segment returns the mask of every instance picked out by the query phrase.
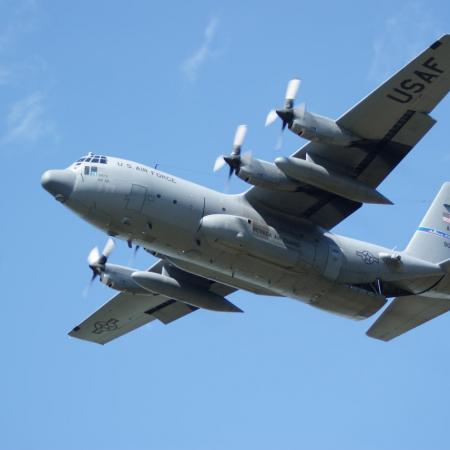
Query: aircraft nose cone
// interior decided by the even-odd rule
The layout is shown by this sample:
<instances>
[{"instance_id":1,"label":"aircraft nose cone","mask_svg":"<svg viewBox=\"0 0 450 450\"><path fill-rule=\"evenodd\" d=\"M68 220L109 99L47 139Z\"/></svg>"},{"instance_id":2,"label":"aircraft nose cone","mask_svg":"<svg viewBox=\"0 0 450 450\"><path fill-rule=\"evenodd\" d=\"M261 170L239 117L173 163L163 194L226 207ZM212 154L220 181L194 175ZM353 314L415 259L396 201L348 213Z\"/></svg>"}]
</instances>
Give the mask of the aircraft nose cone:
<instances>
[{"instance_id":1,"label":"aircraft nose cone","mask_svg":"<svg viewBox=\"0 0 450 450\"><path fill-rule=\"evenodd\" d=\"M75 173L69 170L49 170L44 172L41 178L41 184L43 188L51 194L59 201L63 202L67 200L70 196L74 188L76 178Z\"/></svg>"}]
</instances>

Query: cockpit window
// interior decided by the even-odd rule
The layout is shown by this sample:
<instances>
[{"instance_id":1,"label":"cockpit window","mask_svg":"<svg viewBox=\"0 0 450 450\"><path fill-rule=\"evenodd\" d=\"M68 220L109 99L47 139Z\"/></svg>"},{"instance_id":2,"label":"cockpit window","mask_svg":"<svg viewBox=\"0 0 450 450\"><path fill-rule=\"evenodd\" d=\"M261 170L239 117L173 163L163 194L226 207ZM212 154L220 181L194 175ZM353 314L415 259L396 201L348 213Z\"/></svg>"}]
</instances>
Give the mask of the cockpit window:
<instances>
[{"instance_id":1,"label":"cockpit window","mask_svg":"<svg viewBox=\"0 0 450 450\"><path fill-rule=\"evenodd\" d=\"M73 167L76 169L77 168L83 163L106 164L108 163L107 157L102 155L94 155L93 153L89 153L91 154L84 156L75 162Z\"/></svg>"}]
</instances>

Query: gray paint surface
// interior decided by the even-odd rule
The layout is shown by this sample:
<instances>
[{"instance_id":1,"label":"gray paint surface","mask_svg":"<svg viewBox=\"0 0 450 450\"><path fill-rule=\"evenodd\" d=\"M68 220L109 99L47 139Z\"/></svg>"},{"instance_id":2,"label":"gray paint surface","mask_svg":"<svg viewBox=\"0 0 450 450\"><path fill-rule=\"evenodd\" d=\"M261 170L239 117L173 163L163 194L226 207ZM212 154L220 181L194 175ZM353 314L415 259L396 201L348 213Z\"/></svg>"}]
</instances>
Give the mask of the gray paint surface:
<instances>
[{"instance_id":1,"label":"gray paint surface","mask_svg":"<svg viewBox=\"0 0 450 450\"><path fill-rule=\"evenodd\" d=\"M265 184L254 187L241 195L226 195L135 162L109 156L107 164L93 163L89 157L64 170L48 171L42 176L42 184L56 199L85 220L109 234L143 247L162 259L150 270L176 286L186 286L185 297L178 288L176 301L164 295L169 289L138 291L132 277L133 269L105 264L99 268L101 279L122 292L69 334L103 344L156 318L166 324L195 310L192 293L201 291L204 299L221 298L239 288L258 293L290 297L324 310L354 319L363 319L376 313L393 293L421 299L432 298L450 302L450 285L448 267L450 234L444 232L446 208L450 203L448 184L444 185L412 242L404 252L398 252L376 245L333 234L330 230L362 205L345 198L328 186L326 191L306 183L292 184L282 177L283 189L273 189L279 176L266 161L263 172ZM361 139L344 148L324 141L310 142L292 156L318 164L326 171L344 174L346 178L375 189L436 122L428 114L446 94L450 86L450 38L446 35L335 122ZM249 173L248 181L258 185L258 164L249 164L246 169ZM423 239L433 240L433 251L424 251ZM423 317L418 317L406 330L423 322Z\"/></svg>"}]
</instances>

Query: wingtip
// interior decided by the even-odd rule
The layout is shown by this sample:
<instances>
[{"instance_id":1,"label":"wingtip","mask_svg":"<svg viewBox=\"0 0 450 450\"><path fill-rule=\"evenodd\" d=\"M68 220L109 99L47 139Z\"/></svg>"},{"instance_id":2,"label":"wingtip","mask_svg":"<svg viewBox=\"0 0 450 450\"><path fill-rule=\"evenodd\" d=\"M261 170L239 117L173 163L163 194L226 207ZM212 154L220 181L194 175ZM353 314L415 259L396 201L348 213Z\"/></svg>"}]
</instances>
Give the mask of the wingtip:
<instances>
[{"instance_id":1,"label":"wingtip","mask_svg":"<svg viewBox=\"0 0 450 450\"><path fill-rule=\"evenodd\" d=\"M378 335L371 333L371 329L368 329L365 334L369 337L373 339L375 339L379 341L386 342L390 341L393 338L387 338L383 336Z\"/></svg>"}]
</instances>

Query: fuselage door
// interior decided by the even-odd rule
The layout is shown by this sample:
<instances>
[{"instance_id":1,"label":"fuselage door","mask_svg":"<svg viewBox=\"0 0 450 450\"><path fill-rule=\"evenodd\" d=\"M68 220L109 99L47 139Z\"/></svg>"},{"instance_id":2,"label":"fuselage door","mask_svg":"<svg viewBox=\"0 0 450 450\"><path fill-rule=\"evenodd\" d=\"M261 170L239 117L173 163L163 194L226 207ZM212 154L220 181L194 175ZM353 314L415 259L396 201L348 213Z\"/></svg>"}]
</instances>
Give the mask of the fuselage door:
<instances>
[{"instance_id":1,"label":"fuselage door","mask_svg":"<svg viewBox=\"0 0 450 450\"><path fill-rule=\"evenodd\" d=\"M133 184L126 204L126 209L139 212L141 211L146 197L147 189L143 186L137 184Z\"/></svg>"},{"instance_id":2,"label":"fuselage door","mask_svg":"<svg viewBox=\"0 0 450 450\"><path fill-rule=\"evenodd\" d=\"M334 242L330 241L328 243L328 256L327 261L323 275L327 278L331 280L335 280L338 276L343 262L343 256L341 251L337 245Z\"/></svg>"}]
</instances>

